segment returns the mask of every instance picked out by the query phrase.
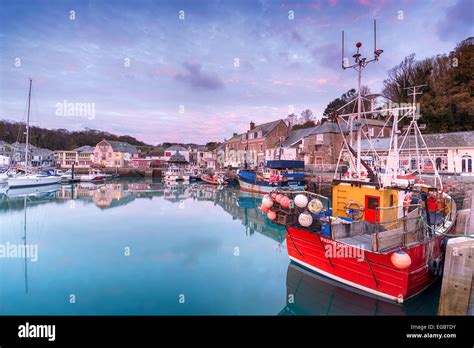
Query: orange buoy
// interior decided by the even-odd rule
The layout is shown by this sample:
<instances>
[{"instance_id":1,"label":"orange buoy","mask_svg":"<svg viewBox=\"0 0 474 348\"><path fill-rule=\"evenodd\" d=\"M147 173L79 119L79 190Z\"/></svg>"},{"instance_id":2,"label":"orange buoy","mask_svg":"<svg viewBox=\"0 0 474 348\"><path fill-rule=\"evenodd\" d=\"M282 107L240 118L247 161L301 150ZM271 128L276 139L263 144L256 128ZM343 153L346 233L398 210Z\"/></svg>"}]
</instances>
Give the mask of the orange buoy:
<instances>
[{"instance_id":1,"label":"orange buoy","mask_svg":"<svg viewBox=\"0 0 474 348\"><path fill-rule=\"evenodd\" d=\"M272 211L269 211L267 214L268 219L273 220L271 221L275 220L277 215L276 212Z\"/></svg>"},{"instance_id":2,"label":"orange buoy","mask_svg":"<svg viewBox=\"0 0 474 348\"><path fill-rule=\"evenodd\" d=\"M290 202L290 198L286 196L284 196L280 199L280 203L282 207L287 208L289 207Z\"/></svg>"},{"instance_id":3,"label":"orange buoy","mask_svg":"<svg viewBox=\"0 0 474 348\"><path fill-rule=\"evenodd\" d=\"M401 250L399 250L392 253L391 260L392 264L397 268L403 270L408 268L411 264L411 257L405 252Z\"/></svg>"}]
</instances>

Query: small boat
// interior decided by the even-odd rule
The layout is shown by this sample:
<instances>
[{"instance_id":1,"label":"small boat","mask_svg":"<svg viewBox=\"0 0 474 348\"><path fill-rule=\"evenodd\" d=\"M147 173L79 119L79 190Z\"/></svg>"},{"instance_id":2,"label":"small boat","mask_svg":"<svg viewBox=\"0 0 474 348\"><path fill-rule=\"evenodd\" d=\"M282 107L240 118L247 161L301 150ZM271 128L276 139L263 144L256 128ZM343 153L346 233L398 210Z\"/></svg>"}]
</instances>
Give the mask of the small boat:
<instances>
[{"instance_id":1,"label":"small boat","mask_svg":"<svg viewBox=\"0 0 474 348\"><path fill-rule=\"evenodd\" d=\"M241 190L257 193L267 193L277 188L288 188L298 190L302 190L304 187L304 174L300 171L304 169L304 161L290 160L268 160L265 165L262 172L258 172L247 170L238 170L238 179Z\"/></svg>"},{"instance_id":2,"label":"small boat","mask_svg":"<svg viewBox=\"0 0 474 348\"><path fill-rule=\"evenodd\" d=\"M201 180L206 183L214 185L228 185L228 183L225 177L221 175L215 175L211 176L211 175L202 174L201 176Z\"/></svg>"},{"instance_id":3,"label":"small boat","mask_svg":"<svg viewBox=\"0 0 474 348\"><path fill-rule=\"evenodd\" d=\"M82 176L78 175L71 170L67 170L66 172L62 173L57 173L60 174L62 183L70 183L79 182L81 181L81 177Z\"/></svg>"},{"instance_id":4,"label":"small boat","mask_svg":"<svg viewBox=\"0 0 474 348\"><path fill-rule=\"evenodd\" d=\"M83 182L101 182L109 179L113 177L111 175L102 173L101 171L97 169L89 170L89 174L80 176L80 181Z\"/></svg>"},{"instance_id":5,"label":"small boat","mask_svg":"<svg viewBox=\"0 0 474 348\"><path fill-rule=\"evenodd\" d=\"M186 173L185 172L183 168L176 166L170 166L164 175L164 181L169 182L173 182L182 181L189 182L190 178L190 175Z\"/></svg>"}]
</instances>

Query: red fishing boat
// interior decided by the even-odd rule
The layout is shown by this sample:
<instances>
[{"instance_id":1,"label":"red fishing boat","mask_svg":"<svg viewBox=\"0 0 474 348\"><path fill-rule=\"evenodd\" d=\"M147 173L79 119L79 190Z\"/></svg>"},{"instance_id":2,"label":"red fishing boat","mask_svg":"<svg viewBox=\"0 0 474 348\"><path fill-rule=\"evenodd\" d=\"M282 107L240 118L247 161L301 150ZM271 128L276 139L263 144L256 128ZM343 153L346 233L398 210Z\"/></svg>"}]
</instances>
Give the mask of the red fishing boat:
<instances>
[{"instance_id":1,"label":"red fishing boat","mask_svg":"<svg viewBox=\"0 0 474 348\"><path fill-rule=\"evenodd\" d=\"M301 266L366 293L401 303L423 291L443 273L444 249L449 235L454 229L456 214L456 205L450 196L444 191L440 176L435 167L429 186L421 180L421 167L416 170L418 179L403 175L399 160L401 150L407 151L407 139L415 140L417 147L412 156L420 166L424 156L434 163L417 124L416 95L420 93L416 87L412 87L413 103L401 108L386 108L362 112L364 98L361 94L361 71L371 62L377 61L382 51L374 48L374 59L361 58L359 51L361 44L357 43L357 51L354 55L355 64L348 66L343 64L344 68L354 68L358 73L359 94L354 100L356 113L337 115L332 115L343 136L343 144L339 158L348 158L348 175L337 180L335 171L330 198L312 192L302 191L277 190L262 198L262 210L266 212L269 219L287 227L287 248L290 260ZM387 121L393 124L387 158L383 158L373 147L369 132L362 129L362 119L371 115L386 115ZM369 153L362 154L362 136L366 136L374 166L369 165L361 158ZM402 118L411 118L409 125L402 135L398 128L398 124ZM342 129L351 130L343 134Z\"/></svg>"}]
</instances>

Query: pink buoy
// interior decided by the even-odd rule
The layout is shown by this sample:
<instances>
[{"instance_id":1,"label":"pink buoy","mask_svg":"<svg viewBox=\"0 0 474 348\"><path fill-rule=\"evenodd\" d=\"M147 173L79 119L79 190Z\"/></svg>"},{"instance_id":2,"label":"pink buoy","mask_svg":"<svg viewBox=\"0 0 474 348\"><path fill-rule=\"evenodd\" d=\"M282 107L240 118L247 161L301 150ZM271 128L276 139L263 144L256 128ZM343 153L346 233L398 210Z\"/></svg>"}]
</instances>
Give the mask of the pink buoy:
<instances>
[{"instance_id":1,"label":"pink buoy","mask_svg":"<svg viewBox=\"0 0 474 348\"><path fill-rule=\"evenodd\" d=\"M275 200L277 203L280 203L281 197L282 199L284 195L280 194L277 194Z\"/></svg>"},{"instance_id":2,"label":"pink buoy","mask_svg":"<svg viewBox=\"0 0 474 348\"><path fill-rule=\"evenodd\" d=\"M285 208L288 208L290 203L290 198L286 196L283 196L280 201L280 205Z\"/></svg>"},{"instance_id":3,"label":"pink buoy","mask_svg":"<svg viewBox=\"0 0 474 348\"><path fill-rule=\"evenodd\" d=\"M271 195L272 200L276 200L275 199L277 195L277 193L276 192L272 192Z\"/></svg>"},{"instance_id":4,"label":"pink buoy","mask_svg":"<svg viewBox=\"0 0 474 348\"><path fill-rule=\"evenodd\" d=\"M405 252L401 250L398 250L392 254L391 259L392 264L397 268L403 270L408 268L411 264L411 257Z\"/></svg>"},{"instance_id":5,"label":"pink buoy","mask_svg":"<svg viewBox=\"0 0 474 348\"><path fill-rule=\"evenodd\" d=\"M277 215L276 212L272 211L269 211L267 214L268 219L273 220L271 221L275 220Z\"/></svg>"},{"instance_id":6,"label":"pink buoy","mask_svg":"<svg viewBox=\"0 0 474 348\"><path fill-rule=\"evenodd\" d=\"M260 206L261 211L265 212L265 213L270 211L270 207L266 206L262 206L264 205Z\"/></svg>"}]
</instances>

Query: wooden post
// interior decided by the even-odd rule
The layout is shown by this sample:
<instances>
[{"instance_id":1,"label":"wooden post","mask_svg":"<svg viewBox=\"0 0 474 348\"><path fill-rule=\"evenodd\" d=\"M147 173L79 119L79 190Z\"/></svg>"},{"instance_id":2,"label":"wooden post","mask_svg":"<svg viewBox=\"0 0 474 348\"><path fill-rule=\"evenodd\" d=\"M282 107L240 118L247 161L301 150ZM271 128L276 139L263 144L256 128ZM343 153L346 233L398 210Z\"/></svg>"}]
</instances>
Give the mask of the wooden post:
<instances>
[{"instance_id":1,"label":"wooden post","mask_svg":"<svg viewBox=\"0 0 474 348\"><path fill-rule=\"evenodd\" d=\"M471 300L474 290L473 284L474 264L474 238L458 237L449 240L447 245L441 293L438 311L438 315L468 315Z\"/></svg>"}]
</instances>

